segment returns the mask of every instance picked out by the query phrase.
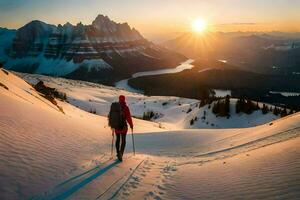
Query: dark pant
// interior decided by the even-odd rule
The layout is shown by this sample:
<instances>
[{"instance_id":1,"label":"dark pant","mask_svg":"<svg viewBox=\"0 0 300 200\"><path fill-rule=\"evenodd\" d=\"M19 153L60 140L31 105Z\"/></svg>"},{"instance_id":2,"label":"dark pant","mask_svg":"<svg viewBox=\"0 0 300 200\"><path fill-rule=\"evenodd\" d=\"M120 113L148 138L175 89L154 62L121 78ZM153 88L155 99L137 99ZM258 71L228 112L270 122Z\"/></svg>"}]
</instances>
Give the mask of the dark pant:
<instances>
[{"instance_id":1,"label":"dark pant","mask_svg":"<svg viewBox=\"0 0 300 200\"><path fill-rule=\"evenodd\" d=\"M121 157L123 155L126 143L126 134L116 134L116 150L118 155L120 152ZM120 140L122 140L121 145L121 149L120 146Z\"/></svg>"}]
</instances>

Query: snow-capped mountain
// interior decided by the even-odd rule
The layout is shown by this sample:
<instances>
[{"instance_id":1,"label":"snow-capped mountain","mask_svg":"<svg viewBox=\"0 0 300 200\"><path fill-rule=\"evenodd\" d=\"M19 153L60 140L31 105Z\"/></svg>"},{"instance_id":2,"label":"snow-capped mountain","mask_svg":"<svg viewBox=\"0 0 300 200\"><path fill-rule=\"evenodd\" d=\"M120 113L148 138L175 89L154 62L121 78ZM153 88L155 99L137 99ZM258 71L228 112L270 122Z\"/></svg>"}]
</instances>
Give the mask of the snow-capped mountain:
<instances>
[{"instance_id":1,"label":"snow-capped mountain","mask_svg":"<svg viewBox=\"0 0 300 200\"><path fill-rule=\"evenodd\" d=\"M112 82L116 79L128 76L135 72L149 70L164 67L173 67L186 58L181 55L154 44L144 38L136 29L132 28L126 23L117 23L111 20L106 16L98 15L91 25L84 25L80 22L75 26L69 23L62 25L55 26L36 20L29 23L17 30L14 37L5 40L8 46L4 47L0 56L0 60L4 61L6 68L18 71L24 72L64 76L73 78L93 81Z\"/></svg>"}]
</instances>

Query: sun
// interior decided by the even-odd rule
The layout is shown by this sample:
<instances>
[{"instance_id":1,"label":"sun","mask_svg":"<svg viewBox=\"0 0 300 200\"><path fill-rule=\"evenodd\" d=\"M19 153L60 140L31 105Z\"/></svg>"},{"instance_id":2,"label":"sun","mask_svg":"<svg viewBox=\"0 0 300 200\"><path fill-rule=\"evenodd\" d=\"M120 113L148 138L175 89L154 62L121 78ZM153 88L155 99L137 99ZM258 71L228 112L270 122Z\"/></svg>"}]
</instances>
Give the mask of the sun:
<instances>
[{"instance_id":1,"label":"sun","mask_svg":"<svg viewBox=\"0 0 300 200\"><path fill-rule=\"evenodd\" d=\"M207 22L203 19L199 18L194 20L193 19L191 26L193 31L199 33L203 33L207 28Z\"/></svg>"}]
</instances>

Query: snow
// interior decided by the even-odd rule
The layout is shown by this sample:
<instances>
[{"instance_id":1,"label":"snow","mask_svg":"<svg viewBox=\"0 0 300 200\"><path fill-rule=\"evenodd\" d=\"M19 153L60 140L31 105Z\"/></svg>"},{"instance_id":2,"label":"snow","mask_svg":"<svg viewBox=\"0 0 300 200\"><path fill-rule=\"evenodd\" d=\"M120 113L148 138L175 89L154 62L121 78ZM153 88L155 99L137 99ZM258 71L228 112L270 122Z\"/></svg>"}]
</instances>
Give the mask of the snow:
<instances>
[{"instance_id":1,"label":"snow","mask_svg":"<svg viewBox=\"0 0 300 200\"><path fill-rule=\"evenodd\" d=\"M293 44L291 43L284 43L286 44L276 45L272 44L272 45L266 47L262 47L262 48L267 50L268 49L273 49L279 51L288 51L292 49L293 49Z\"/></svg>"},{"instance_id":2,"label":"snow","mask_svg":"<svg viewBox=\"0 0 300 200\"><path fill-rule=\"evenodd\" d=\"M227 63L227 60L221 59L217 60L224 63Z\"/></svg>"},{"instance_id":3,"label":"snow","mask_svg":"<svg viewBox=\"0 0 300 200\"><path fill-rule=\"evenodd\" d=\"M9 59L6 64L6 67L9 69L14 66L27 66L38 65L38 67L34 72L34 73L43 74L50 74L54 76L61 76L66 75L74 71L80 67L80 66L84 66L89 68L90 69L94 67L99 70L102 69L106 69L113 68L103 60L101 59L95 59L85 60L81 63L74 63L73 60L69 61L62 59L48 59L42 55L41 55L37 57L29 57L13 59Z\"/></svg>"},{"instance_id":4,"label":"snow","mask_svg":"<svg viewBox=\"0 0 300 200\"><path fill-rule=\"evenodd\" d=\"M0 199L7 199L170 199L237 199L241 198L252 199L295 199L299 198L300 158L300 114L297 113L256 127L227 129L183 129L186 120L208 109L207 107L197 108L197 100L174 97L150 97L92 83L36 75L18 74L31 82L36 82L38 78L44 80L49 85L67 93L69 103L58 101L58 105L62 107L65 114L35 91L31 86L11 72L7 75L0 69L0 82L9 88L0 87ZM137 154L133 157L131 138L128 134L124 162L120 163L110 158L111 131L107 126L106 116L110 104L120 93L128 96L128 105L134 114L142 113L141 107L146 103L147 107L170 113L174 116L165 116L160 119L174 125L162 129L159 123L134 119L135 142ZM90 109L94 105L99 116L83 111ZM252 118L245 115L245 119L235 118L237 124ZM253 118L262 117L258 113L254 113ZM192 107L191 113L182 112Z\"/></svg>"},{"instance_id":5,"label":"snow","mask_svg":"<svg viewBox=\"0 0 300 200\"><path fill-rule=\"evenodd\" d=\"M198 73L206 72L206 71L219 70L216 68L205 68L200 70L199 69Z\"/></svg>"},{"instance_id":6,"label":"snow","mask_svg":"<svg viewBox=\"0 0 300 200\"><path fill-rule=\"evenodd\" d=\"M227 95L231 96L231 90L226 90L214 89L215 95L217 97L226 97Z\"/></svg>"},{"instance_id":7,"label":"snow","mask_svg":"<svg viewBox=\"0 0 300 200\"><path fill-rule=\"evenodd\" d=\"M79 109L64 102L58 102L58 105L62 107L65 113L61 113L59 109L41 96L29 85L19 78L10 73L7 75L0 69L0 82L8 87L9 90L0 87L0 135L1 139L0 148L0 164L1 168L0 183L1 181L0 193L1 199L27 199L34 194L37 194L74 174L88 169L94 167L104 160L109 158L110 153L111 132L107 125L107 118L90 114ZM141 121L134 118L135 128L137 132L143 132L150 129L158 131L161 130L155 123Z\"/></svg>"},{"instance_id":8,"label":"snow","mask_svg":"<svg viewBox=\"0 0 300 200\"><path fill-rule=\"evenodd\" d=\"M119 100L116 98L122 94L126 96L128 104L131 108L132 115L139 118L143 117L144 112L153 111L157 116L153 121L158 123L163 127L167 129L200 128L241 128L260 125L279 118L271 113L265 115L259 110L249 115L245 114L236 114L235 109L236 99L231 99L230 110L231 117L228 119L224 117L216 117L211 111L214 101L208 109L209 105L199 108L199 101L192 99L173 97L156 96L150 97L137 93L132 93L127 91L92 83L81 81L76 81L60 78L56 78L38 75L28 74L20 74L24 79L31 83L36 84L38 80L43 80L48 85L66 93L69 101L72 105L76 106L88 112L93 111L102 116L107 116L111 102ZM199 119L192 125L190 125L190 121L196 117ZM206 113L205 120L201 119L205 111ZM187 111L191 108L191 112Z\"/></svg>"},{"instance_id":9,"label":"snow","mask_svg":"<svg viewBox=\"0 0 300 200\"><path fill-rule=\"evenodd\" d=\"M210 111L212 110L208 108L209 104L201 108L195 108L191 111L190 115L186 118L182 124L183 127L188 128L192 127L193 128L243 128L255 126L267 123L280 117L274 115L270 112L264 115L263 115L261 110L254 111L253 113L249 115L244 113L237 114L235 111L235 107L237 99L232 99L231 97L230 102L230 118L228 119L225 117L217 117ZM189 124L190 120L195 118L196 116L198 119L192 126ZM206 118L202 120L203 116ZM212 102L211 108L213 104ZM206 114L204 115L204 111Z\"/></svg>"},{"instance_id":10,"label":"snow","mask_svg":"<svg viewBox=\"0 0 300 200\"><path fill-rule=\"evenodd\" d=\"M171 188L166 199L188 199L192 197L195 199L298 199L300 194L299 185L299 165L300 152L299 150L300 138L298 138L285 142L258 149L248 153L244 153L235 157L213 162L205 165L201 165L194 164L179 168L177 174L172 179L175 183Z\"/></svg>"},{"instance_id":11,"label":"snow","mask_svg":"<svg viewBox=\"0 0 300 200\"><path fill-rule=\"evenodd\" d=\"M292 92L284 92L274 91L270 91L271 94L280 94L287 97L292 96L300 96L300 93Z\"/></svg>"}]
</instances>

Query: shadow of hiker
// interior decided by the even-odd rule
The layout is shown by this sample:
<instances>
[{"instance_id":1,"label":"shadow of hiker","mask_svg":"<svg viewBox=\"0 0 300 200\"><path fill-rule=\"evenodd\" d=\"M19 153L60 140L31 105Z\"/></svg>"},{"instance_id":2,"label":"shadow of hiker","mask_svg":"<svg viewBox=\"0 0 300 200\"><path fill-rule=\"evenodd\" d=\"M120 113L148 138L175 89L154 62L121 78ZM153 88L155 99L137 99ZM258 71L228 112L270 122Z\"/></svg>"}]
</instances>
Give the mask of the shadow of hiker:
<instances>
[{"instance_id":1,"label":"shadow of hiker","mask_svg":"<svg viewBox=\"0 0 300 200\"><path fill-rule=\"evenodd\" d=\"M121 163L119 161L115 161L110 164L98 170L95 170L95 168L84 173L81 175L88 174L90 173L88 172L93 172L90 176L86 177L78 176L76 176L62 183L57 186L51 191L50 190L48 194L46 193L44 197L32 198L35 199L51 199L60 200L65 199L72 195L74 193L79 190L92 181L98 177L104 174L119 163Z\"/></svg>"}]
</instances>

